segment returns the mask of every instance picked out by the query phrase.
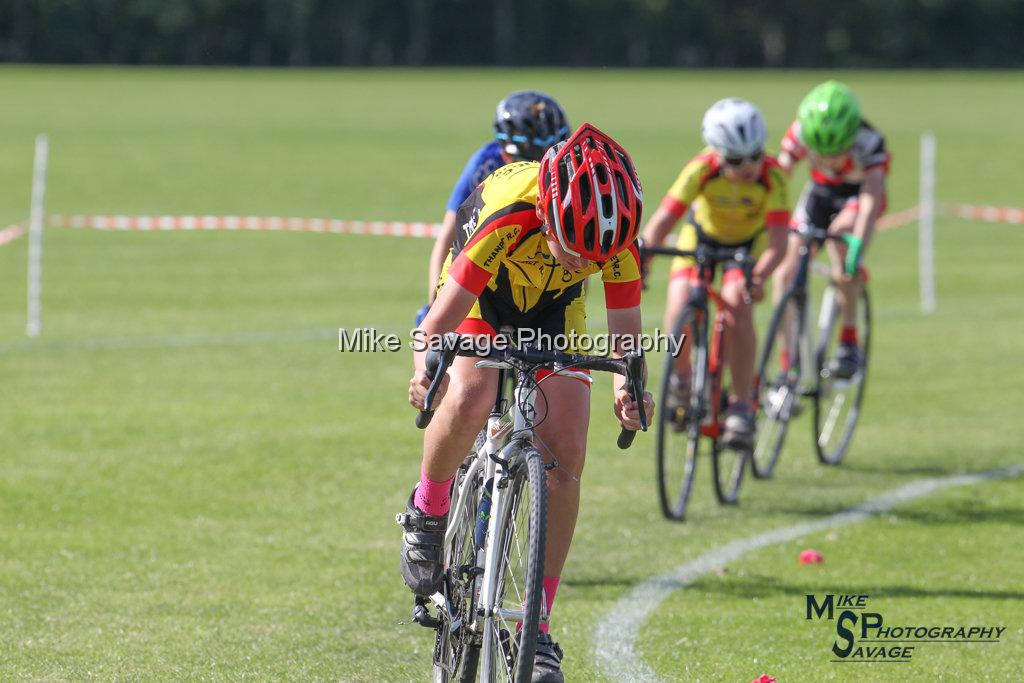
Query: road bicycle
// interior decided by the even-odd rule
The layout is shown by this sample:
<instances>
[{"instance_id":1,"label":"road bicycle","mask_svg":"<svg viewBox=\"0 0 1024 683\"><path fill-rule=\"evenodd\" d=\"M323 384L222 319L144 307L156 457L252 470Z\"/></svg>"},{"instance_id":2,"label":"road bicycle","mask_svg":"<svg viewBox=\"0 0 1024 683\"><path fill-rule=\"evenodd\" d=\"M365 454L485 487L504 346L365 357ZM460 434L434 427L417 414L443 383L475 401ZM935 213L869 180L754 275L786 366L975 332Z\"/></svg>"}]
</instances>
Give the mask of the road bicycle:
<instances>
[{"instance_id":1,"label":"road bicycle","mask_svg":"<svg viewBox=\"0 0 1024 683\"><path fill-rule=\"evenodd\" d=\"M829 277L822 294L816 327L812 332L810 318L811 296L810 277L814 252L829 240L850 244L849 235L831 235L826 229L804 224L794 230L800 239L798 267L792 284L775 307L761 353L756 381L759 407L758 432L752 459L752 470L757 478L770 477L779 458L790 423L802 410L802 398L813 402L813 437L817 456L822 464L839 464L848 451L859 416L865 392L871 336L871 311L867 285L867 272L861 267L858 272L861 282L856 325L861 353L859 368L852 377L845 379L835 376L830 361L837 347L842 324L836 283Z\"/></svg>"},{"instance_id":2,"label":"road bicycle","mask_svg":"<svg viewBox=\"0 0 1024 683\"><path fill-rule=\"evenodd\" d=\"M691 383L689 405L681 405L672 396L671 378L675 371L677 357L666 353L660 391L656 452L659 498L663 515L670 520L683 521L691 497L698 457L704 443L711 454L714 493L721 504L733 504L737 501L746 463L751 455L750 449L729 447L721 440L729 394L725 349L728 341L722 298L712 284L716 266L732 262L740 266L749 290L754 260L746 247L724 247L699 244L695 250L687 251L666 247L643 246L643 254L689 257L696 261L697 277L691 284L689 298L672 327L670 337L683 342L682 353L688 353L691 370ZM709 302L714 302L716 310L714 317L710 317Z\"/></svg>"},{"instance_id":3,"label":"road bicycle","mask_svg":"<svg viewBox=\"0 0 1024 683\"><path fill-rule=\"evenodd\" d=\"M492 347L487 351L465 350L456 335L447 335L443 349L429 352L426 360L428 375L433 378L424 403L431 406L442 377L457 354L481 356L475 366L499 369L498 391L487 424L453 480L449 518L443 548L444 578L441 590L428 597L416 597L413 620L436 631L432 668L435 682L505 681L514 682L530 681L539 625L548 619L542 608L547 496L545 470L557 466L557 461L547 466L535 445L535 427L547 417L536 415L535 400L546 378L536 379L537 370L548 369L557 375L592 381L584 369L624 374L629 395L640 398L641 428L646 432L647 420L642 404L644 369L643 353L631 353L619 358L565 354L528 347ZM623 429L618 439L619 448L629 448L636 433ZM434 411L420 411L416 425L425 429ZM514 379L511 404L506 397L507 378Z\"/></svg>"}]
</instances>

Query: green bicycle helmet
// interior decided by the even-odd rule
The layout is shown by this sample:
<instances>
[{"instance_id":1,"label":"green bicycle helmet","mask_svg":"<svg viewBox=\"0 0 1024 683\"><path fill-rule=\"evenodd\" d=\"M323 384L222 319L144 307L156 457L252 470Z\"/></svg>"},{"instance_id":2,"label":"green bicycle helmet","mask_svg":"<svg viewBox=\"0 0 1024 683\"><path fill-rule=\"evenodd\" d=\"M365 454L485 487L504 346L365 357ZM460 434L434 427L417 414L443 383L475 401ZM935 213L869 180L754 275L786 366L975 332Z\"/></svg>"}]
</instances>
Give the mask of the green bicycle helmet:
<instances>
[{"instance_id":1,"label":"green bicycle helmet","mask_svg":"<svg viewBox=\"0 0 1024 683\"><path fill-rule=\"evenodd\" d=\"M831 155L843 152L852 145L861 123L860 107L855 96L844 84L834 80L829 80L817 86L808 93L799 106L798 117L802 141L811 149L821 154Z\"/></svg>"}]
</instances>

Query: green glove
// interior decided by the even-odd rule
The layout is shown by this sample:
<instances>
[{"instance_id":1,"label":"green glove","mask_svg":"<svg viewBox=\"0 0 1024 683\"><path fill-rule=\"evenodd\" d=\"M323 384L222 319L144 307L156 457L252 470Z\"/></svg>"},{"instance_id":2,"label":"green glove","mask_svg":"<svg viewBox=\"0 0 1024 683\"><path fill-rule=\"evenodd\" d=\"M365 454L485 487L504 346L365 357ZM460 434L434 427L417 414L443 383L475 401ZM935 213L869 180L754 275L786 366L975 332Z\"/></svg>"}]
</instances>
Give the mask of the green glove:
<instances>
[{"instance_id":1,"label":"green glove","mask_svg":"<svg viewBox=\"0 0 1024 683\"><path fill-rule=\"evenodd\" d=\"M855 235L850 234L846 234L842 236L848 247L848 250L845 261L845 271L847 275L854 276L858 272L863 245L863 240Z\"/></svg>"}]
</instances>

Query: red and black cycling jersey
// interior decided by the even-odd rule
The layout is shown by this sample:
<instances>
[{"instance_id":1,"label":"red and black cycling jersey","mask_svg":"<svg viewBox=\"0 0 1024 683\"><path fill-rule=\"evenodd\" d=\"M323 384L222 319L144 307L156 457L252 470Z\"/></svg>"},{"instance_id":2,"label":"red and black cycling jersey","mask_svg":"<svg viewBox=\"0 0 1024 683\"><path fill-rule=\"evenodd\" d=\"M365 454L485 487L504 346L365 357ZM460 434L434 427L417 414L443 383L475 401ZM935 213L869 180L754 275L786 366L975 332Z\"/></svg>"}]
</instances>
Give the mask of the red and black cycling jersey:
<instances>
[{"instance_id":1,"label":"red and black cycling jersey","mask_svg":"<svg viewBox=\"0 0 1024 683\"><path fill-rule=\"evenodd\" d=\"M862 120L861 126L850 148L846 153L845 163L838 172L814 164L812 159L811 178L816 184L831 185L850 185L859 186L868 170L880 167L884 174L888 173L891 157L886 147L884 136L867 122ZM781 141L781 149L797 161L806 158L811 152L802 140L800 124L798 120L790 125Z\"/></svg>"}]
</instances>

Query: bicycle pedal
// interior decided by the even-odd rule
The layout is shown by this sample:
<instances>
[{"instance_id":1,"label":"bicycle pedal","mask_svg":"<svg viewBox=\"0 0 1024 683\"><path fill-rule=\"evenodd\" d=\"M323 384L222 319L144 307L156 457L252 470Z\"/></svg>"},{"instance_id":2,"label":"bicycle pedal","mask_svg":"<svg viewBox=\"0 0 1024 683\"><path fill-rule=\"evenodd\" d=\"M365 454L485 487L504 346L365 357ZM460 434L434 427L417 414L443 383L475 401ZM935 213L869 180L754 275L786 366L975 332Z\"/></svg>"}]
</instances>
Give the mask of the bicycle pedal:
<instances>
[{"instance_id":1,"label":"bicycle pedal","mask_svg":"<svg viewBox=\"0 0 1024 683\"><path fill-rule=\"evenodd\" d=\"M484 568L474 565L463 565L459 570L459 575L469 579L474 579L484 573Z\"/></svg>"},{"instance_id":2,"label":"bicycle pedal","mask_svg":"<svg viewBox=\"0 0 1024 683\"><path fill-rule=\"evenodd\" d=\"M439 628L441 624L440 620L430 615L423 598L417 596L412 612L412 618L414 622L424 627L435 629Z\"/></svg>"}]
</instances>

